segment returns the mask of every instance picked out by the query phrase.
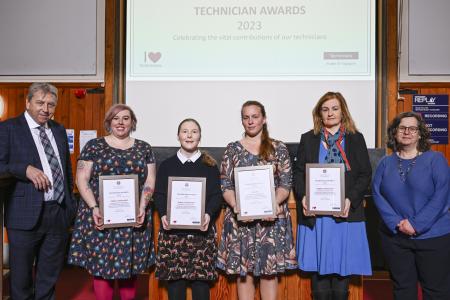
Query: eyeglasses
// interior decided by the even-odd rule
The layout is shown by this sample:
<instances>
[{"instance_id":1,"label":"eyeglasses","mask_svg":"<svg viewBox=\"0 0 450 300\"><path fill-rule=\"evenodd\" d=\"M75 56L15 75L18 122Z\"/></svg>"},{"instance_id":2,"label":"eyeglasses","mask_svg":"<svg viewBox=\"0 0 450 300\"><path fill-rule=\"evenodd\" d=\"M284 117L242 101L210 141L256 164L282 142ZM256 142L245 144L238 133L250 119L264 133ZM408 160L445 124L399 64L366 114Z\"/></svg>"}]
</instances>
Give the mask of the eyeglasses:
<instances>
[{"instance_id":1,"label":"eyeglasses","mask_svg":"<svg viewBox=\"0 0 450 300\"><path fill-rule=\"evenodd\" d=\"M415 126L408 126L410 127L402 126L398 126L398 131L401 133L403 133L407 131L407 130L412 134L418 133L417 132L419 128Z\"/></svg>"}]
</instances>

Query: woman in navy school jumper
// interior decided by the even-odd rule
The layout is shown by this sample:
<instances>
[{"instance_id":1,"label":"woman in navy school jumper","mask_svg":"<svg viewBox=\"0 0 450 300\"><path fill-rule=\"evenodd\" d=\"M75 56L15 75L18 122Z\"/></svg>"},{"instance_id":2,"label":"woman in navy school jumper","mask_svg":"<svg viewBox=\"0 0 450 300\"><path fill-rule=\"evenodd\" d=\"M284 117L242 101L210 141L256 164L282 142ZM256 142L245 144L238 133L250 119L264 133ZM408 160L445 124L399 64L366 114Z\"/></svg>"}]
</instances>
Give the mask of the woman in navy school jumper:
<instances>
[{"instance_id":1,"label":"woman in navy school jumper","mask_svg":"<svg viewBox=\"0 0 450 300\"><path fill-rule=\"evenodd\" d=\"M420 281L425 299L450 299L450 249L449 170L447 161L441 153L430 150L429 131L421 116L412 112L405 112L398 115L391 123L388 128L388 147L393 150L392 154L383 158L378 166L374 177L373 186L374 200L383 221L380 231L383 251L389 268L394 287L394 299L417 299L417 281Z\"/></svg>"},{"instance_id":2,"label":"woman in navy school jumper","mask_svg":"<svg viewBox=\"0 0 450 300\"><path fill-rule=\"evenodd\" d=\"M297 155L297 161L294 168L294 189L296 194L298 223L297 248L299 267L302 271L312 272L312 294L314 299L347 299L350 275L371 275L371 267L369 250L364 219L363 197L370 183L371 175L371 168L368 153L363 135L357 131L344 98L339 92L328 92L320 98L313 110L314 129L302 135ZM345 208L342 214L331 216L315 216L306 214L305 194L305 163L343 163L345 167Z\"/></svg>"},{"instance_id":3,"label":"woman in navy school jumper","mask_svg":"<svg viewBox=\"0 0 450 300\"><path fill-rule=\"evenodd\" d=\"M215 219L221 207L222 201L222 194L220 186L220 175L215 160L207 154L199 151L198 147L201 137L201 129L199 123L193 119L185 119L178 125L178 136L181 146L177 154L162 162L158 170L155 188L154 198L161 220L162 227L159 231L156 275L159 280L168 280L168 292L170 300L181 300L186 299L186 288L189 281L191 283L192 291L192 298L201 300L209 299L209 282L217 279L217 272L215 268L215 262L217 257L216 230L214 225ZM166 214L167 204L168 176L187 177L206 177L206 198L204 222L200 230L175 229L169 230Z\"/></svg>"}]
</instances>

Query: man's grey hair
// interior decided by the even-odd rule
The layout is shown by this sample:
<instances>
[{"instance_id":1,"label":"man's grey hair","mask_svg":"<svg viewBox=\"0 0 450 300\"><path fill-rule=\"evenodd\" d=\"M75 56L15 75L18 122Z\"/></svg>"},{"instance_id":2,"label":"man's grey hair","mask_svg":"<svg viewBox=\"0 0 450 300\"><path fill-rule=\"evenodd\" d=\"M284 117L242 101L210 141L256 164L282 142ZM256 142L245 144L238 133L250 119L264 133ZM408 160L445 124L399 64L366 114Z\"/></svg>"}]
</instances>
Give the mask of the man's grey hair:
<instances>
[{"instance_id":1,"label":"man's grey hair","mask_svg":"<svg viewBox=\"0 0 450 300\"><path fill-rule=\"evenodd\" d=\"M53 85L49 83L43 82L35 82L29 87L27 96L27 100L30 101L35 93L40 92L42 92L44 95L51 94L57 102L58 98L58 92L57 88Z\"/></svg>"}]
</instances>

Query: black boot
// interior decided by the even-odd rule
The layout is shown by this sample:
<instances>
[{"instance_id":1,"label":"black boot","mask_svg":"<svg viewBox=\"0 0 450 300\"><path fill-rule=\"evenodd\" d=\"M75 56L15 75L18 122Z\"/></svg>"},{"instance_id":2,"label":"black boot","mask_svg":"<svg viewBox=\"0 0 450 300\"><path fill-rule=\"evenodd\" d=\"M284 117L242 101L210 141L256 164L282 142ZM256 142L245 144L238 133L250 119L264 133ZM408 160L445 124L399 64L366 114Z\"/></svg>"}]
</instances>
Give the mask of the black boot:
<instances>
[{"instance_id":1,"label":"black boot","mask_svg":"<svg viewBox=\"0 0 450 300\"><path fill-rule=\"evenodd\" d=\"M340 290L332 290L332 300L347 300L348 298L349 293L348 291Z\"/></svg>"},{"instance_id":2,"label":"black boot","mask_svg":"<svg viewBox=\"0 0 450 300\"><path fill-rule=\"evenodd\" d=\"M331 297L332 295L331 290L322 290L318 291L313 291L312 294L312 299L315 300L329 300L333 299Z\"/></svg>"}]
</instances>

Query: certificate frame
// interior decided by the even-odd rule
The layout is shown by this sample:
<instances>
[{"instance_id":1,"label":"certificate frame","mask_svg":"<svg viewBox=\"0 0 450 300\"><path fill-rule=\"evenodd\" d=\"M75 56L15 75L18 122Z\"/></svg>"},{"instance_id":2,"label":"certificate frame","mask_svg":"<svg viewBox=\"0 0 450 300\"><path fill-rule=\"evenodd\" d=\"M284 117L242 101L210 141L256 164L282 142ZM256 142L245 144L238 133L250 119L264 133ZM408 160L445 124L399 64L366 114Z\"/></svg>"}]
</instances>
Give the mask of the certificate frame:
<instances>
[{"instance_id":1,"label":"certificate frame","mask_svg":"<svg viewBox=\"0 0 450 300\"><path fill-rule=\"evenodd\" d=\"M260 165L256 166L240 167L235 167L234 170L235 190L237 209L238 210L237 217L239 221L251 220L255 220L267 218L277 218L276 209L275 187L274 180L273 169L273 165ZM271 198L271 203L272 213L268 214L247 214L241 210L243 198L241 194L241 187L246 184L239 176L241 172L249 172L267 173L266 170L269 170L268 175L263 179L265 179L263 184L269 189L269 192L270 193L263 195Z\"/></svg>"},{"instance_id":2,"label":"certificate frame","mask_svg":"<svg viewBox=\"0 0 450 300\"><path fill-rule=\"evenodd\" d=\"M306 163L306 207L307 205L306 213L314 215L335 215L343 213L345 204L345 165L341 163L332 164ZM322 169L323 174L327 172L327 170L338 169L339 171L339 175L337 179L339 182L332 184L340 188L337 192L340 198L340 210L326 209L313 209L314 202L311 198L313 192L315 192L311 190L311 180L313 180L311 173L311 169Z\"/></svg>"},{"instance_id":3,"label":"certificate frame","mask_svg":"<svg viewBox=\"0 0 450 300\"><path fill-rule=\"evenodd\" d=\"M140 194L139 196L138 174L130 174L126 175L103 175L99 176L99 206L101 217L102 215L104 225L102 226L105 228L132 227L137 225L137 218L139 211L139 202ZM105 216L105 206L108 205L107 201L109 201L105 199L105 181L113 181L120 182L123 180L133 180L132 185L134 189L134 197L128 199L130 205L134 206L134 221L127 222L109 223L107 221L108 216Z\"/></svg>"},{"instance_id":4,"label":"certificate frame","mask_svg":"<svg viewBox=\"0 0 450 300\"><path fill-rule=\"evenodd\" d=\"M168 176L167 210L166 214L167 216L167 220L169 224L169 229L189 229L200 230L204 222L205 214L206 188L206 177L184 177ZM174 188L173 183L177 181L185 182L187 183L192 182L196 182L194 183L200 182L202 186L201 188L200 201L200 212L201 216L200 220L200 224L196 225L197 224L171 224L172 218L173 218L172 211L172 203L173 203L172 199L174 191L173 188Z\"/></svg>"}]
</instances>

